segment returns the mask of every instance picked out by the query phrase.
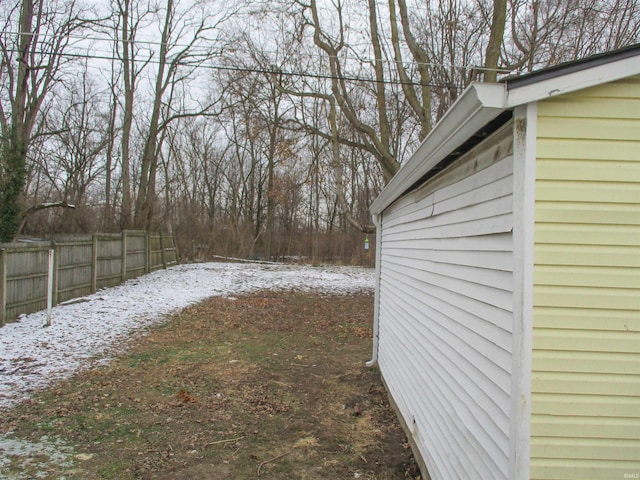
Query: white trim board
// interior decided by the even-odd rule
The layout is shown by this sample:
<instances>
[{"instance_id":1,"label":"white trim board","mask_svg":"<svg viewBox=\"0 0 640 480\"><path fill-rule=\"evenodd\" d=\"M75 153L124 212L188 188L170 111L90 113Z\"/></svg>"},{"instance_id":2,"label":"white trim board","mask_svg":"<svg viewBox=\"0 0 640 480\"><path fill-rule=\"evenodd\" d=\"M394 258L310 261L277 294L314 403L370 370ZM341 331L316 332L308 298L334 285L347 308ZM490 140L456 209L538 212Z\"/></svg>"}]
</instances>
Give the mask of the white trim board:
<instances>
[{"instance_id":1,"label":"white trim board","mask_svg":"<svg viewBox=\"0 0 640 480\"><path fill-rule=\"evenodd\" d=\"M640 58L635 56L587 68L580 71L564 74L523 86L510 88L507 80L507 87L508 91L504 108L509 109L517 106L536 101L615 81L632 76L640 74Z\"/></svg>"}]
</instances>

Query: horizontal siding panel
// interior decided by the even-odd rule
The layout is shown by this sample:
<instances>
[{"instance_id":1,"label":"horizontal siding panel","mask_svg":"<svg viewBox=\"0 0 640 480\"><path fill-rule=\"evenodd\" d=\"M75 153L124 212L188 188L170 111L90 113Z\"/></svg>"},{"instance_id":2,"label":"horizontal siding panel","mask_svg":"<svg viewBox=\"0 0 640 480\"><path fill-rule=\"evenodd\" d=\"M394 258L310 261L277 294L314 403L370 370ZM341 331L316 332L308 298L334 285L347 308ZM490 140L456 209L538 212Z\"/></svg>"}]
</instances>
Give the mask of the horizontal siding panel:
<instances>
[{"instance_id":1,"label":"horizontal siding panel","mask_svg":"<svg viewBox=\"0 0 640 480\"><path fill-rule=\"evenodd\" d=\"M473 175L463 178L456 183L437 190L432 195L434 204L450 204L457 208L480 203L491 199L495 197L510 195L512 191L510 179L513 173L513 156L508 156L487 168L479 171ZM450 209L444 208L443 211L449 211ZM448 202L455 199L455 203Z\"/></svg>"},{"instance_id":2,"label":"horizontal siding panel","mask_svg":"<svg viewBox=\"0 0 640 480\"><path fill-rule=\"evenodd\" d=\"M567 351L545 350L536 350L533 354L533 369L540 372L580 373L590 373L605 374L610 373L631 374L640 375L640 356L635 353L623 353L604 351L599 352L587 351ZM636 341L640 342L640 335L636 335Z\"/></svg>"},{"instance_id":3,"label":"horizontal siding panel","mask_svg":"<svg viewBox=\"0 0 640 480\"><path fill-rule=\"evenodd\" d=\"M488 391L483 391L480 387L483 374L473 360L467 358L461 365L453 361L460 349L469 350L459 340L453 341L453 337L448 333L444 332L442 337L438 336L436 331L443 332L442 328L436 325L432 328L417 321L414 329L399 326L385 330L380 330L392 345L403 345L404 349L389 351L390 355L397 356L411 352L421 360L410 367L405 364L403 368L408 369L403 375L409 374L415 368L415 378L423 374L416 372L424 370L419 366L431 365L435 367L424 372L435 385L446 391L450 403L455 403L456 398L463 401L472 393L473 402L466 401L465 409L472 408L475 413L476 422L480 416L486 415L485 420L493 417L505 419L509 409L509 403L505 396L505 392L495 383L490 384L495 387ZM508 432L508 422L503 422L499 425L494 425L489 428L498 427L491 432L497 438L504 435ZM429 383L419 383L420 389L431 388ZM390 310L385 313L391 312L407 314L405 310ZM382 347L383 352L388 350Z\"/></svg>"},{"instance_id":4,"label":"horizontal siding panel","mask_svg":"<svg viewBox=\"0 0 640 480\"><path fill-rule=\"evenodd\" d=\"M551 159L558 160L567 159L594 160L632 162L638 159L639 154L637 146L637 141L616 141L614 146L607 141L576 139L555 139L544 138L538 139L537 146L537 151L538 159Z\"/></svg>"},{"instance_id":5,"label":"horizontal siding panel","mask_svg":"<svg viewBox=\"0 0 640 480\"><path fill-rule=\"evenodd\" d=\"M443 250L441 251L425 251L421 252L422 260L426 260L437 261L444 264L453 264L462 265L470 267L486 268L492 270L512 271L513 265L513 261L511 257L502 252L482 251L477 252L461 251L449 251ZM401 253L396 249L391 249L390 254L395 257Z\"/></svg>"},{"instance_id":6,"label":"horizontal siding panel","mask_svg":"<svg viewBox=\"0 0 640 480\"><path fill-rule=\"evenodd\" d=\"M424 337L418 332L395 328L387 332L381 331L381 338L385 338L393 343L405 345L404 349L387 348L381 343L380 363L396 369L393 375L385 374L385 378L412 378L412 384L421 387L414 391L408 386L401 389L406 405L405 420L413 431L415 437L431 437L433 441L445 446L443 453L446 458L453 450L465 453L453 459L455 476L443 478L461 478L462 469L468 473L473 472L481 479L500 469L500 463L506 466L508 421L505 413L496 405L495 399L502 396L495 393L490 396L476 385L468 374L474 370L463 369L450 359L456 358L456 352L432 336ZM477 453L482 451L481 447L501 451L501 462L492 462L491 458ZM426 412L433 412L441 417L436 425L428 422ZM443 432L434 439L433 430ZM476 461L470 462L470 456L477 456ZM423 369L424 365L431 365L435 368ZM404 355L408 352L413 352L409 358ZM467 400L471 394L474 402ZM454 465L458 461L463 465Z\"/></svg>"},{"instance_id":7,"label":"horizontal siding panel","mask_svg":"<svg viewBox=\"0 0 640 480\"><path fill-rule=\"evenodd\" d=\"M455 338L442 326L434 323L427 325L416 321L415 329L397 328L386 330L381 328L381 332L396 344L404 345L406 351L415 353L421 361L425 361L434 366L433 375L439 376L446 380L447 388L458 398L463 400L471 396L473 402L466 402L466 407L474 411L474 416L477 422L482 416L486 422L492 418L507 418L509 407L508 395L501 383L500 375L496 374L494 378L486 377L479 362L485 363L488 361L477 354L472 354L462 362L454 362L455 357L462 352L469 353L471 349L467 343ZM506 436L508 429L508 422L502 422L500 426L491 421L491 426L485 428L493 429L491 433L498 436ZM426 364L419 362L417 366Z\"/></svg>"},{"instance_id":8,"label":"horizontal siding panel","mask_svg":"<svg viewBox=\"0 0 640 480\"><path fill-rule=\"evenodd\" d=\"M562 459L590 459L597 455L604 455L611 460L618 461L633 461L638 459L638 451L640 444L638 441L626 439L599 439L601 438L566 439L554 437L540 437L531 442L531 456Z\"/></svg>"},{"instance_id":9,"label":"horizontal siding panel","mask_svg":"<svg viewBox=\"0 0 640 480\"><path fill-rule=\"evenodd\" d=\"M426 376L417 376L415 384L425 383L432 386L428 399L425 395L423 390L418 391L411 384L401 389L395 388L391 382L386 381L387 390L396 403L398 411L407 426L412 427L414 439L429 470L435 478L456 478L456 470L455 458L448 462L445 445L448 439L446 434L440 427L446 423L445 416L447 411L434 408L421 409L423 405L429 407L437 403L434 398L445 395L438 391L437 384L426 371L419 371L415 374L426 374ZM381 348L379 360L381 375L384 379L393 379L414 373L398 368L403 358L395 355L385 356L386 351ZM415 415L429 426L424 432L413 424ZM411 398L417 395L424 400L420 402L411 402ZM453 438L462 438L461 434Z\"/></svg>"},{"instance_id":10,"label":"horizontal siding panel","mask_svg":"<svg viewBox=\"0 0 640 480\"><path fill-rule=\"evenodd\" d=\"M462 262L455 262L458 258L454 252L448 252L444 255L427 250L413 249L405 249L406 257L402 254L404 250L392 249L388 252L388 260L398 266L404 266L410 269L428 270L431 274L439 275L450 278L458 279L480 285L507 291L512 291L512 282L511 268L490 268L496 264L489 263L487 267L470 266ZM501 258L497 265L511 265L506 259ZM500 253L492 252L491 258L498 258ZM503 252L502 257L507 256L507 252Z\"/></svg>"},{"instance_id":11,"label":"horizontal siding panel","mask_svg":"<svg viewBox=\"0 0 640 480\"><path fill-rule=\"evenodd\" d=\"M427 250L468 251L487 251L508 252L512 251L512 235L509 233L501 233L490 235L483 235L464 237L438 237L422 230L407 229L408 234L398 230L393 233L386 232L382 234L385 242L385 248L390 244L399 247L412 249Z\"/></svg>"},{"instance_id":12,"label":"horizontal siding panel","mask_svg":"<svg viewBox=\"0 0 640 480\"><path fill-rule=\"evenodd\" d=\"M411 224L413 228L433 228L490 218L494 216L509 214L512 212L512 199L510 195L505 197L499 197L478 205L473 205L440 215L433 215L433 208L427 208L403 216L392 221L390 220L386 226L388 228L392 228L398 225Z\"/></svg>"},{"instance_id":13,"label":"horizontal siding panel","mask_svg":"<svg viewBox=\"0 0 640 480\"><path fill-rule=\"evenodd\" d=\"M470 413L465 403L456 392L449 371L440 369L426 369L424 365L435 365L433 354L437 349L430 349L427 342L418 343L422 353L420 362L415 362L415 354L408 355L417 340L410 332L393 329L390 336L381 336L380 365L384 379L411 378L411 382L401 388L396 388L387 382L388 387L407 423L410 427L434 478L436 474L443 478L464 478L464 472L476 472L478 479L491 477L487 465L486 458L479 454L478 444L473 444L464 440L472 434L479 418ZM493 437L481 433L481 445L492 445L503 437L504 433L493 431ZM393 345L402 344L405 348L385 348L387 341L391 342L393 336ZM451 457L452 450L465 452L465 455ZM396 317L403 312L394 310L389 313Z\"/></svg>"},{"instance_id":14,"label":"horizontal siding panel","mask_svg":"<svg viewBox=\"0 0 640 480\"><path fill-rule=\"evenodd\" d=\"M623 184L635 182L640 182L640 166L636 159L640 154L637 150L630 152L615 150L615 160L624 153L628 153L619 161L615 162L612 154L601 153L604 158L596 157L593 152L580 159L575 159L576 151L572 156L544 159L538 159L536 163L536 179L541 180L555 180L583 182L587 181L619 182Z\"/></svg>"},{"instance_id":15,"label":"horizontal siding panel","mask_svg":"<svg viewBox=\"0 0 640 480\"><path fill-rule=\"evenodd\" d=\"M579 308L535 307L534 312L536 320L536 327L541 328L558 328L565 329L618 331L625 332L629 331L636 332L640 332L640 316L637 311L629 310L598 310Z\"/></svg>"},{"instance_id":16,"label":"horizontal siding panel","mask_svg":"<svg viewBox=\"0 0 640 480\"><path fill-rule=\"evenodd\" d=\"M431 240L422 240L412 239L410 240L389 242L389 247L385 247L385 253L390 261L406 261L406 256L411 255L414 260L422 265L432 267L439 270L451 268L461 273L466 274L465 278L472 279L482 274L477 270L487 271L488 281L497 278L504 282L504 272L511 273L513 268L513 262L508 252L497 249L493 250L484 250L480 244L475 252L464 249L439 249L437 245L433 245ZM455 245L450 244L445 246L455 248ZM511 290L510 284L507 289Z\"/></svg>"},{"instance_id":17,"label":"horizontal siding panel","mask_svg":"<svg viewBox=\"0 0 640 480\"><path fill-rule=\"evenodd\" d=\"M535 233L534 259L531 448L531 477L535 479L622 478L624 474L640 474L640 273L640 80L638 76L630 80L602 85L538 102L537 114Z\"/></svg>"},{"instance_id":18,"label":"horizontal siding panel","mask_svg":"<svg viewBox=\"0 0 640 480\"><path fill-rule=\"evenodd\" d=\"M486 302L479 302L469 297L457 295L442 289L435 289L425 292L424 285L401 276L390 274L388 278L389 282L394 282L413 296L418 295L424 295L424 302L446 313L450 318L454 318L469 329L488 339L493 343L506 351L511 352L511 345L500 341L504 332L511 333L513 325L511 311L502 310ZM494 330L496 327L502 331Z\"/></svg>"},{"instance_id":19,"label":"horizontal siding panel","mask_svg":"<svg viewBox=\"0 0 640 480\"><path fill-rule=\"evenodd\" d=\"M537 224L535 238L537 244L557 244L590 245L629 246L637 246L640 242L640 226L636 225L568 224L547 224Z\"/></svg>"},{"instance_id":20,"label":"horizontal siding panel","mask_svg":"<svg viewBox=\"0 0 640 480\"><path fill-rule=\"evenodd\" d=\"M438 202L437 191L434 198L434 206L432 215L440 215L473 206L485 202L485 206L489 205L497 199L506 199L511 205L512 177L509 176L487 185L481 189L471 191L464 194L448 198ZM495 201L497 213L502 213L505 211ZM492 209L488 209L488 213L492 213Z\"/></svg>"},{"instance_id":21,"label":"horizontal siding panel","mask_svg":"<svg viewBox=\"0 0 640 480\"><path fill-rule=\"evenodd\" d=\"M592 117L578 118L574 117L569 119L560 117L553 117L543 120L537 130L538 136L542 138L557 138L574 139L578 138L589 139L595 139L635 141L638 137L638 130L640 130L640 120L632 119L608 119L605 123L599 118Z\"/></svg>"},{"instance_id":22,"label":"horizontal siding panel","mask_svg":"<svg viewBox=\"0 0 640 480\"><path fill-rule=\"evenodd\" d=\"M539 306L568 307L621 310L631 310L640 311L640 297L637 289L630 288L626 289L612 288L580 287L550 286L536 286L534 289L534 303Z\"/></svg>"},{"instance_id":23,"label":"horizontal siding panel","mask_svg":"<svg viewBox=\"0 0 640 480\"><path fill-rule=\"evenodd\" d=\"M622 94L619 98L605 97L570 96L566 95L561 96L539 103L538 110L538 116L543 117L582 118L617 119L629 119L633 120L638 118L638 111L640 111L640 98L630 98L626 94Z\"/></svg>"},{"instance_id":24,"label":"horizontal siding panel","mask_svg":"<svg viewBox=\"0 0 640 480\"><path fill-rule=\"evenodd\" d=\"M452 304L452 300L456 300L455 296L435 292L426 294L422 303L423 316L427 318L427 313L432 313L434 318L428 317L439 328L445 329L442 332L455 337L476 349L486 361L498 367L503 372L511 372L511 355L510 331L506 330L502 324L506 322L495 319L507 316L494 308L492 310L498 313L493 317L486 318L481 321L471 313L460 308L459 304L465 303L469 304L474 303L466 299L462 299L458 302ZM412 296L418 291L408 283L393 279L385 280L385 284L390 292L398 295L402 298ZM413 321L422 323L428 320L418 318ZM406 312L406 308L402 308L401 312ZM496 374L502 378L502 372ZM504 390L508 390L505 385Z\"/></svg>"},{"instance_id":25,"label":"horizontal siding panel","mask_svg":"<svg viewBox=\"0 0 640 480\"><path fill-rule=\"evenodd\" d=\"M390 228L399 223L406 223L434 216L434 211L441 213L451 212L455 210L478 205L493 199L511 196L513 161L511 156L493 165L449 186L431 193L427 190L419 190L399 200L385 212L386 226Z\"/></svg>"},{"instance_id":26,"label":"horizontal siding panel","mask_svg":"<svg viewBox=\"0 0 640 480\"><path fill-rule=\"evenodd\" d=\"M623 267L609 267L605 266L597 267L567 266L557 266L541 265L534 268L534 281L536 285L575 286L602 288L640 289L640 269L627 268Z\"/></svg>"},{"instance_id":27,"label":"horizontal siding panel","mask_svg":"<svg viewBox=\"0 0 640 480\"><path fill-rule=\"evenodd\" d=\"M533 394L532 399L532 415L545 415L587 417L600 417L603 421L607 417L617 417L624 423L625 417L635 417L640 407L640 398L629 396L619 396L609 395L605 396L554 394L547 393L543 394ZM617 424L622 423L618 420Z\"/></svg>"},{"instance_id":28,"label":"horizontal siding panel","mask_svg":"<svg viewBox=\"0 0 640 480\"><path fill-rule=\"evenodd\" d=\"M415 266L406 261L406 265L386 263L384 267L397 274L398 279L407 276L412 279L421 286L416 292L417 295L429 289L433 289L458 296L471 299L494 306L502 310L511 311L513 307L510 292L485 285L469 282L453 277L447 277L440 275L434 274L429 271L421 270L419 265Z\"/></svg>"},{"instance_id":29,"label":"horizontal siding panel","mask_svg":"<svg viewBox=\"0 0 640 480\"><path fill-rule=\"evenodd\" d=\"M535 415L538 421L532 429L532 436L571 438L579 439L580 437L593 439L598 438L637 440L637 432L640 427L640 422L636 419L629 419L612 417L600 418L571 416Z\"/></svg>"},{"instance_id":30,"label":"horizontal siding panel","mask_svg":"<svg viewBox=\"0 0 640 480\"><path fill-rule=\"evenodd\" d=\"M616 267L640 267L640 247L633 246L581 245L577 244L573 245L567 244L561 245L536 244L534 251L534 260L536 265L555 265L586 266L591 267L595 266Z\"/></svg>"},{"instance_id":31,"label":"horizontal siding panel","mask_svg":"<svg viewBox=\"0 0 640 480\"><path fill-rule=\"evenodd\" d=\"M540 180L536 182L536 201L583 202L592 204L596 202L606 204L612 203L617 204L640 204L640 189L637 184L632 183L612 182L565 181L559 180Z\"/></svg>"},{"instance_id":32,"label":"horizontal siding panel","mask_svg":"<svg viewBox=\"0 0 640 480\"><path fill-rule=\"evenodd\" d=\"M640 211L637 204L606 203L566 202L544 202L540 201L537 205L535 216L535 221L545 223L577 223L581 224L588 223L598 224L629 225L640 225Z\"/></svg>"},{"instance_id":33,"label":"horizontal siding panel","mask_svg":"<svg viewBox=\"0 0 640 480\"><path fill-rule=\"evenodd\" d=\"M492 235L510 232L512 229L513 221L511 212L490 217L480 218L442 225L432 225L420 228L418 222L415 222L390 228L388 235L399 235L403 236L405 240L410 240L422 238L448 238L453 239L476 236ZM407 226L407 231L403 232L402 227ZM427 224L429 222L419 222L423 224ZM414 231L415 235L411 235Z\"/></svg>"},{"instance_id":34,"label":"horizontal siding panel","mask_svg":"<svg viewBox=\"0 0 640 480\"><path fill-rule=\"evenodd\" d=\"M605 461L594 459L576 459L572 460L562 459L545 459L531 458L531 464L533 475L530 480L573 480L577 479L602 480L606 480L625 479L625 474L630 475L634 475L640 470L640 466L637 461L631 461L627 462L619 461Z\"/></svg>"},{"instance_id":35,"label":"horizontal siding panel","mask_svg":"<svg viewBox=\"0 0 640 480\"><path fill-rule=\"evenodd\" d=\"M548 103L555 103L558 99L575 97L580 99L587 98L601 98L607 100L617 98L629 100L633 100L640 97L640 77L636 76L624 78L610 83L605 83L577 91L569 95L564 95L561 97L554 97L548 100L545 100L544 105ZM602 109L592 110L591 115L598 116L602 114Z\"/></svg>"},{"instance_id":36,"label":"horizontal siding panel","mask_svg":"<svg viewBox=\"0 0 640 480\"><path fill-rule=\"evenodd\" d=\"M485 149L486 144L477 146L456 160L452 164L398 202L401 204L404 199L413 202L432 196L436 192L438 201L470 191L513 173L513 151L512 138L513 122L507 122L495 135L496 143ZM396 209L400 206L394 203L387 211L394 215L398 214Z\"/></svg>"},{"instance_id":37,"label":"horizontal siding panel","mask_svg":"<svg viewBox=\"0 0 640 480\"><path fill-rule=\"evenodd\" d=\"M532 376L532 386L533 390L539 393L556 393L603 396L609 393L615 396L621 395L626 396L640 396L640 376L636 375L612 374L585 374L554 372L534 372ZM630 422L640 421L640 419L629 419Z\"/></svg>"},{"instance_id":38,"label":"horizontal siding panel","mask_svg":"<svg viewBox=\"0 0 640 480\"><path fill-rule=\"evenodd\" d=\"M577 352L583 351L588 352L599 352L640 353L640 332L628 331L600 331L596 334L592 331L556 328L546 329L535 327L534 350L553 350Z\"/></svg>"},{"instance_id":39,"label":"horizontal siding panel","mask_svg":"<svg viewBox=\"0 0 640 480\"><path fill-rule=\"evenodd\" d=\"M434 479L467 478L508 478L511 398L513 280L512 237L512 159L509 140L502 146L474 150L478 155L455 164L421 188L399 200L382 214L380 296L379 365L389 390L420 449ZM501 142L509 138L510 129L499 132ZM497 152L509 157L491 164ZM472 160L482 158L482 166L477 168Z\"/></svg>"},{"instance_id":40,"label":"horizontal siding panel","mask_svg":"<svg viewBox=\"0 0 640 480\"><path fill-rule=\"evenodd\" d=\"M413 360L403 355L391 356L386 361L380 356L381 372L384 378L396 378L409 375L416 380L412 385L428 385L428 394L424 394L426 389L409 387L401 389L389 388L390 393L397 401L401 413L428 466L432 478L463 478L471 472L478 478L493 478L497 467L489 469L486 457L479 452L478 445L465 441L470 434L469 428L475 424L475 418L467 412L464 403L459 400L443 378L427 370L401 367ZM483 445L493 444L501 435L491 438L484 434L482 439L487 442ZM465 452L464 456L452 456L451 451ZM471 424L465 424L461 418L468 418Z\"/></svg>"}]
</instances>

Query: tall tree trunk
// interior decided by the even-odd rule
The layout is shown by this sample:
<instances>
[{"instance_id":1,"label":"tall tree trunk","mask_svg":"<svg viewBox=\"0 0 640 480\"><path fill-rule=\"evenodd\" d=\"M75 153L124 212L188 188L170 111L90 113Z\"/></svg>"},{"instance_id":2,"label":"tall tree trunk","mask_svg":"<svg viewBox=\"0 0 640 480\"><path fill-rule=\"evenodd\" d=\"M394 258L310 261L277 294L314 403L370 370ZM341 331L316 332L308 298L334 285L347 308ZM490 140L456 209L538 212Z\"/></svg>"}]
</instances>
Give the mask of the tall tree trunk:
<instances>
[{"instance_id":1,"label":"tall tree trunk","mask_svg":"<svg viewBox=\"0 0 640 480\"><path fill-rule=\"evenodd\" d=\"M112 87L111 96L112 107L108 115L108 140L105 156L106 165L105 166L105 198L104 217L102 220L102 226L103 230L108 231L113 227L113 212L111 200L112 196L112 179L115 143L116 139L116 108L117 98L115 82L114 68L112 72L111 89Z\"/></svg>"},{"instance_id":2,"label":"tall tree trunk","mask_svg":"<svg viewBox=\"0 0 640 480\"><path fill-rule=\"evenodd\" d=\"M274 174L278 136L280 125L280 113L279 109L280 103L280 97L275 83L271 87L271 100L274 110L274 114L269 132L269 136L267 182L267 206L265 232L264 251L264 255L267 260L270 260L272 253L272 245L274 225L276 200L276 194L274 186Z\"/></svg>"},{"instance_id":3,"label":"tall tree trunk","mask_svg":"<svg viewBox=\"0 0 640 480\"><path fill-rule=\"evenodd\" d=\"M15 95L12 104L12 112L7 134L3 141L0 163L0 242L11 241L18 230L20 224L22 211L21 198L26 181L26 154L29 135L29 122L27 118L28 85L30 72L29 63L33 35L32 26L34 12L32 0L23 0L20 16L18 66Z\"/></svg>"},{"instance_id":4,"label":"tall tree trunk","mask_svg":"<svg viewBox=\"0 0 640 480\"><path fill-rule=\"evenodd\" d=\"M151 117L148 128L141 163L140 183L136 202L135 223L136 227L149 230L155 201L155 177L157 170L158 154L157 156L160 113L163 95L166 87L165 72L167 60L167 48L171 27L171 21L173 14L173 0L167 0L164 26L161 38L160 51Z\"/></svg>"},{"instance_id":5,"label":"tall tree trunk","mask_svg":"<svg viewBox=\"0 0 640 480\"><path fill-rule=\"evenodd\" d=\"M124 0L124 8L119 12L122 18L122 27L121 38L123 54L122 60L123 66L124 88L124 97L123 128L121 142L121 156L122 202L121 206L120 225L122 229L130 228L132 224L132 210L133 206L131 192L130 149L130 142L133 119L133 107L136 76L133 56L133 39L136 33L130 30L130 11L131 5L130 0Z\"/></svg>"},{"instance_id":6,"label":"tall tree trunk","mask_svg":"<svg viewBox=\"0 0 640 480\"><path fill-rule=\"evenodd\" d=\"M490 35L486 50L485 61L484 82L497 82L497 71L501 48L504 35L506 18L507 0L493 0L493 9L492 22L490 31Z\"/></svg>"},{"instance_id":7,"label":"tall tree trunk","mask_svg":"<svg viewBox=\"0 0 640 480\"><path fill-rule=\"evenodd\" d=\"M376 5L375 0L369 0L369 17L371 32L371 39L374 55L374 68L376 80L376 97L380 140L384 151L390 152L390 140L391 134L387 111L384 71L384 61L379 38Z\"/></svg>"}]
</instances>

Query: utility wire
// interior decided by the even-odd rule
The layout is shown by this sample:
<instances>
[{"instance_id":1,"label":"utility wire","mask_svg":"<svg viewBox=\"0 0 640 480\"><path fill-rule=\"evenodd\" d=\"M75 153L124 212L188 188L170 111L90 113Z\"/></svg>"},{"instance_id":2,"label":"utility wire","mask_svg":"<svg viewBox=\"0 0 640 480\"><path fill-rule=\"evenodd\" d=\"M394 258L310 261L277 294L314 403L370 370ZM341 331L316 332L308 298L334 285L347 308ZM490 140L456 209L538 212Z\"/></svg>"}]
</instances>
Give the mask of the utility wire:
<instances>
[{"instance_id":1,"label":"utility wire","mask_svg":"<svg viewBox=\"0 0 640 480\"><path fill-rule=\"evenodd\" d=\"M461 90L465 87L452 84L430 83L425 84L420 82L405 82L398 80L387 80L379 81L375 79L352 76L336 76L328 74L300 72L279 70L274 68L270 69L255 67L229 66L207 64L196 62L178 61L177 65L186 67L201 68L211 70L220 71L263 74L268 75L278 75L290 77L308 78L326 80L342 80L350 82L356 82L373 84L398 85L408 85L418 87L445 88ZM116 61L120 63L121 59L113 55L101 55L66 52L58 55L65 57L95 60ZM140 62L154 64L159 64L159 60L148 59ZM17 50L8 50L16 54ZM37 53L44 55L41 51Z\"/></svg>"},{"instance_id":2,"label":"utility wire","mask_svg":"<svg viewBox=\"0 0 640 480\"><path fill-rule=\"evenodd\" d=\"M52 35L44 33L41 36L53 39L60 37L65 37L80 40L86 40L120 44L122 42L148 45L157 47L168 46L162 42L150 40L126 40L100 37L96 37L77 35ZM499 73L508 73L512 71L502 68L491 68L478 65L457 65L452 63L422 62L409 61L403 60L403 65L420 66L425 66L443 68L452 68L460 70L489 71L496 71ZM196 45L175 43L170 46L177 48L190 48L198 50L210 51L209 47L202 45ZM351 60L359 63L376 61L380 62L395 64L395 60L381 59ZM26 35L26 33L11 31L3 33L10 35ZM315 55L298 52L298 55L303 55L307 57L313 57ZM208 40L203 38L202 40ZM400 82L394 82L400 84Z\"/></svg>"}]
</instances>

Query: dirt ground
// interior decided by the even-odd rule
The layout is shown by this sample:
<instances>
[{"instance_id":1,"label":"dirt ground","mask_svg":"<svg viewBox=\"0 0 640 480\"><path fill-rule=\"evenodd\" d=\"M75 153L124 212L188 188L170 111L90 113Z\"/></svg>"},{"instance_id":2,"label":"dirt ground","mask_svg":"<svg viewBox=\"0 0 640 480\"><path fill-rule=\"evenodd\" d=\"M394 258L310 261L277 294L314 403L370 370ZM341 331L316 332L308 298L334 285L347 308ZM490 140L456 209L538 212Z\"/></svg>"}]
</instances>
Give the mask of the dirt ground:
<instances>
[{"instance_id":1,"label":"dirt ground","mask_svg":"<svg viewBox=\"0 0 640 480\"><path fill-rule=\"evenodd\" d=\"M371 348L372 295L328 296L294 293L265 292L237 298L215 298L186 310L132 342L126 353L105 366L79 374L69 380L57 384L32 400L1 414L0 433L24 448L0 450L0 479L97 479L415 479L420 477L405 437L388 402L377 369L364 367Z\"/></svg>"}]
</instances>

